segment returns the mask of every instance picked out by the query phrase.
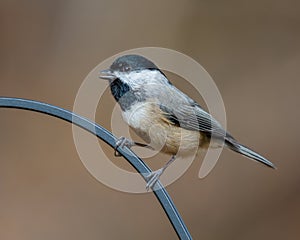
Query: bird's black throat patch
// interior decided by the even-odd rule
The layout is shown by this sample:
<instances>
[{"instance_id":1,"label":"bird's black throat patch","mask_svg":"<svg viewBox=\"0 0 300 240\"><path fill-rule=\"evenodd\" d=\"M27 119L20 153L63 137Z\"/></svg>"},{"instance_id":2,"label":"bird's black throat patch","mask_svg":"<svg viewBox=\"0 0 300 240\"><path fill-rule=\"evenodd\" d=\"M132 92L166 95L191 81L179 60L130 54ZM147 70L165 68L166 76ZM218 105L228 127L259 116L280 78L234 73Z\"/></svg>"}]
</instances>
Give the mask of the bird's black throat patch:
<instances>
[{"instance_id":1,"label":"bird's black throat patch","mask_svg":"<svg viewBox=\"0 0 300 240\"><path fill-rule=\"evenodd\" d=\"M130 109L133 104L135 103L143 100L141 96L132 90L128 84L123 82L119 79L116 79L110 83L111 92L117 102L118 102L120 106L123 111Z\"/></svg>"}]
</instances>

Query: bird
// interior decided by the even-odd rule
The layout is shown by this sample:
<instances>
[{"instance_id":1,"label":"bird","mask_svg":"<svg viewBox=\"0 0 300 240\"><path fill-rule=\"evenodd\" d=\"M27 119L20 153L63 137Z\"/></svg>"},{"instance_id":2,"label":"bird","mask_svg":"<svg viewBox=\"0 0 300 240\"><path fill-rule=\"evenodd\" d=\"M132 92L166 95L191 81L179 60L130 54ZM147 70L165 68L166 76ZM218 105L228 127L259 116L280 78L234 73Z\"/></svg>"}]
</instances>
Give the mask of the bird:
<instances>
[{"instance_id":1,"label":"bird","mask_svg":"<svg viewBox=\"0 0 300 240\"><path fill-rule=\"evenodd\" d=\"M212 141L214 147L220 147L224 146L229 149L274 169L275 165L264 157L244 145L240 144L230 133L226 131L216 119L202 108L199 104L172 84L164 73L151 61L144 56L133 54L130 54L121 56L114 60L108 69L100 71L100 78L108 80L111 93L121 109L123 119L137 135L141 137L147 144L135 142L122 136L116 142L115 155L117 156L117 148L140 146L158 150L171 156L170 160L161 168L150 173L146 178L146 190L153 188L165 170L176 158L178 154L186 154L203 149L207 149Z\"/></svg>"}]
</instances>

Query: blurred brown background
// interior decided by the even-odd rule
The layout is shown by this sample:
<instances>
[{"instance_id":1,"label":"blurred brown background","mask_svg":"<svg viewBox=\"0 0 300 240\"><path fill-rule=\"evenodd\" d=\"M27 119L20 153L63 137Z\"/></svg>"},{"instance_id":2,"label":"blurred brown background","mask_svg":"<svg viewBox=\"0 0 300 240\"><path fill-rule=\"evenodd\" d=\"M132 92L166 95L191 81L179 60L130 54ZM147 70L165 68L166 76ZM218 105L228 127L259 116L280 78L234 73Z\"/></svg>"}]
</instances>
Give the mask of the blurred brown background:
<instances>
[{"instance_id":1,"label":"blurred brown background","mask_svg":"<svg viewBox=\"0 0 300 240\"><path fill-rule=\"evenodd\" d=\"M196 160L183 177L167 188L190 231L194 239L300 239L300 194L299 129L300 23L300 6L299 1L175 1L76 1L2 0L0 4L0 76L2 96L21 97L42 101L72 110L73 104L77 91L88 72L104 59L121 51L137 47L154 46L174 49L189 55L203 65L214 79L223 97L227 112L228 128L237 139L266 156L277 165L278 170L274 171L231 152L224 151L217 165L210 175L203 180L197 179L201 159ZM0 109L0 155L0 239L175 239L176 235L153 194L127 194L113 190L96 181L83 166L77 154L73 141L71 124L44 115L20 110ZM112 97L106 97L107 109L112 108L114 104ZM163 163L158 161L153 166L158 168ZM103 112L103 118L109 118Z\"/></svg>"}]
</instances>

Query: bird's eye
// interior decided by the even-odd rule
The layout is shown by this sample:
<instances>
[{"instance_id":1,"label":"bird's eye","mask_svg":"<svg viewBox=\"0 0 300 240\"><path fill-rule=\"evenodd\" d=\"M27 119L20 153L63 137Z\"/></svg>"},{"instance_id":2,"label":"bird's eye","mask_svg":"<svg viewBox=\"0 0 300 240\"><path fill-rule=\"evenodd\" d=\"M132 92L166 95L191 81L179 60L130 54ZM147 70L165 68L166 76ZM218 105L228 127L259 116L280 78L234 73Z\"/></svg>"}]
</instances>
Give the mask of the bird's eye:
<instances>
[{"instance_id":1,"label":"bird's eye","mask_svg":"<svg viewBox=\"0 0 300 240\"><path fill-rule=\"evenodd\" d=\"M128 66L125 66L124 69L126 71L130 71L132 69Z\"/></svg>"}]
</instances>

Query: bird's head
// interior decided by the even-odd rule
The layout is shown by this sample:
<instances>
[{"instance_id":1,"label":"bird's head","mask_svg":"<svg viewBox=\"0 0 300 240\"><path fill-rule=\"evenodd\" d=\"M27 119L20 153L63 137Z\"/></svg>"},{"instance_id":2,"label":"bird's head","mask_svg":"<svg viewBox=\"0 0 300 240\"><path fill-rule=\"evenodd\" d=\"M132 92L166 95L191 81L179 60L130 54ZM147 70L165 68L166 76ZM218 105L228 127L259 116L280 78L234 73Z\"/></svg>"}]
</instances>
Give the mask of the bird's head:
<instances>
[{"instance_id":1,"label":"bird's head","mask_svg":"<svg viewBox=\"0 0 300 240\"><path fill-rule=\"evenodd\" d=\"M101 75L100 78L108 80L110 84L117 79L123 83L128 85L133 88L140 85L146 84L150 84L160 82L162 78L166 78L165 76L153 62L142 56L138 55L125 55L116 59L112 64L109 69L101 71Z\"/></svg>"}]
</instances>

